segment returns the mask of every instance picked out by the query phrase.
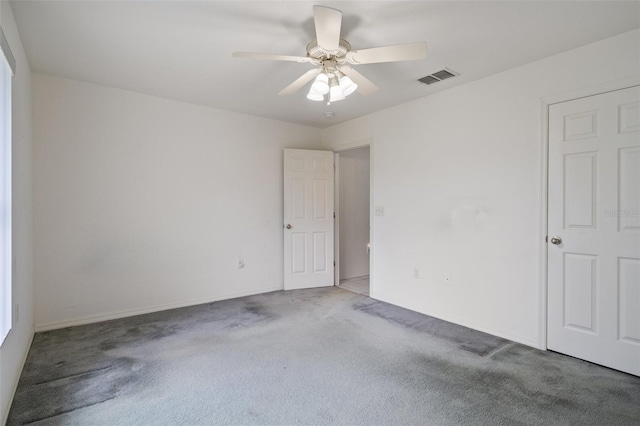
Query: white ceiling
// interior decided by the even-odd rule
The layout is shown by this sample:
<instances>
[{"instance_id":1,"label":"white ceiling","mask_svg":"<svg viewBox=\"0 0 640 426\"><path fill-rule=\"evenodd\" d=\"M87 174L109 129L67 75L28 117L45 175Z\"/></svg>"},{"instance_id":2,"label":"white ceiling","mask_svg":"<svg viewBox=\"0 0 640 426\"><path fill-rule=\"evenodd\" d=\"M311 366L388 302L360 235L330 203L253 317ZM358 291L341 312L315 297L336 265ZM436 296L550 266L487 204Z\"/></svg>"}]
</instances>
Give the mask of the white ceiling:
<instances>
[{"instance_id":1,"label":"white ceiling","mask_svg":"<svg viewBox=\"0 0 640 426\"><path fill-rule=\"evenodd\" d=\"M441 1L334 2L234 1L45 1L17 0L12 6L29 61L33 71L199 104L318 127L325 127L395 105L640 27L640 2L550 1ZM306 88L289 97L276 96L279 91L313 66L307 64L231 58L232 51L249 51L304 56L306 43L314 38L312 4L323 4L343 11L342 37L349 40L354 50L423 40L428 42L428 58L423 61L362 65L356 68L379 86L380 90L367 98L357 93L333 105L305 100ZM462 75L430 87L419 83L417 79L446 67ZM330 120L324 117L324 111L335 111L336 117Z\"/></svg>"}]
</instances>

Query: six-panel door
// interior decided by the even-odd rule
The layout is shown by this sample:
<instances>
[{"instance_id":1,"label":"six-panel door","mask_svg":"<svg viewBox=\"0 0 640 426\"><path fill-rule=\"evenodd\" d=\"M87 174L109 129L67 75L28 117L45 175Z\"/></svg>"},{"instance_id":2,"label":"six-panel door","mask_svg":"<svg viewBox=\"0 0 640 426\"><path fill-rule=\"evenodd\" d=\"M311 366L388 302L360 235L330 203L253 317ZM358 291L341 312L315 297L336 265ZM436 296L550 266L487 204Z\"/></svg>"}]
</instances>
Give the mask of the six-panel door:
<instances>
[{"instance_id":1,"label":"six-panel door","mask_svg":"<svg viewBox=\"0 0 640 426\"><path fill-rule=\"evenodd\" d=\"M334 181L333 152L295 149L285 149L284 155L284 290L333 285L334 239Z\"/></svg>"},{"instance_id":2,"label":"six-panel door","mask_svg":"<svg viewBox=\"0 0 640 426\"><path fill-rule=\"evenodd\" d=\"M560 352L640 376L640 88L635 87L553 105L549 109L548 290L548 348Z\"/></svg>"}]
</instances>

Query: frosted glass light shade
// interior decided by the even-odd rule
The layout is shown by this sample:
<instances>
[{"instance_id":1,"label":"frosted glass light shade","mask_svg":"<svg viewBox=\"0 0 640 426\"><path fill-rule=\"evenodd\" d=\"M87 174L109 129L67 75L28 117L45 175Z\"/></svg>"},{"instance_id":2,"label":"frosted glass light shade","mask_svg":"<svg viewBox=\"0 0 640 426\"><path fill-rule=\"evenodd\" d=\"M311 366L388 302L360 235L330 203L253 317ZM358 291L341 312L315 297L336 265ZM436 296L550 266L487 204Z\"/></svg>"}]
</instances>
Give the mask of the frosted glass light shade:
<instances>
[{"instance_id":1,"label":"frosted glass light shade","mask_svg":"<svg viewBox=\"0 0 640 426\"><path fill-rule=\"evenodd\" d=\"M324 96L321 94L314 91L312 87L307 96L307 99L314 101L322 101L324 100Z\"/></svg>"},{"instance_id":2,"label":"frosted glass light shade","mask_svg":"<svg viewBox=\"0 0 640 426\"><path fill-rule=\"evenodd\" d=\"M320 73L316 78L314 82L311 87L311 90L318 94L323 95L328 93L329 91L328 77L325 73Z\"/></svg>"},{"instance_id":3,"label":"frosted glass light shade","mask_svg":"<svg viewBox=\"0 0 640 426\"><path fill-rule=\"evenodd\" d=\"M340 86L342 89L343 94L345 97L351 94L356 90L358 86L347 76L342 76L340 79Z\"/></svg>"},{"instance_id":4,"label":"frosted glass light shade","mask_svg":"<svg viewBox=\"0 0 640 426\"><path fill-rule=\"evenodd\" d=\"M331 87L330 92L330 102L333 102L345 99L345 97L340 86L336 85Z\"/></svg>"}]
</instances>

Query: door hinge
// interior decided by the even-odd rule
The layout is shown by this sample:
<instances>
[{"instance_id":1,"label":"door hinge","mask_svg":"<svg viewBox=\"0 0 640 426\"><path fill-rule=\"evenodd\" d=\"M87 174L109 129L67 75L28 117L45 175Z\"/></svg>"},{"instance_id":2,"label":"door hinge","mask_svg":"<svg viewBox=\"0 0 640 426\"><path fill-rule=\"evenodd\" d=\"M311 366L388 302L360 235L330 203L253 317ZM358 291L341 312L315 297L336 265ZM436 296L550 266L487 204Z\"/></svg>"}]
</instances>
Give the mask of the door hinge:
<instances>
[{"instance_id":1,"label":"door hinge","mask_svg":"<svg viewBox=\"0 0 640 426\"><path fill-rule=\"evenodd\" d=\"M545 236L545 242L549 243L548 242L548 236L549 235Z\"/></svg>"},{"instance_id":2,"label":"door hinge","mask_svg":"<svg viewBox=\"0 0 640 426\"><path fill-rule=\"evenodd\" d=\"M333 264L334 268L335 267L336 263L334 259Z\"/></svg>"},{"instance_id":3,"label":"door hinge","mask_svg":"<svg viewBox=\"0 0 640 426\"><path fill-rule=\"evenodd\" d=\"M336 216L336 214L334 211L333 213L333 217L335 220Z\"/></svg>"}]
</instances>

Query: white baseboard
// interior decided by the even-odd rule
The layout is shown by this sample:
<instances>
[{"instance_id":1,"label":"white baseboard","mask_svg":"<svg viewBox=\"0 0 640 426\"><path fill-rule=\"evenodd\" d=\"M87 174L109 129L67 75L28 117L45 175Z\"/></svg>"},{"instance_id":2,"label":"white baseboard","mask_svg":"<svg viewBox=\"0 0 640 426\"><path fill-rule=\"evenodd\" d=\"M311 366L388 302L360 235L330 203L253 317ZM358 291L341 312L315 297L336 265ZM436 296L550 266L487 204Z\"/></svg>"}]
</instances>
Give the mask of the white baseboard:
<instances>
[{"instance_id":1,"label":"white baseboard","mask_svg":"<svg viewBox=\"0 0 640 426\"><path fill-rule=\"evenodd\" d=\"M31 336L29 342L27 346L23 353L20 365L20 373L16 377L11 390L9 401L9 405L6 409L6 411L3 415L2 422L1 420L0 425L6 425L13 400L15 396L21 375L32 344L35 333L33 326L31 332Z\"/></svg>"},{"instance_id":2,"label":"white baseboard","mask_svg":"<svg viewBox=\"0 0 640 426\"><path fill-rule=\"evenodd\" d=\"M403 305L403 304L391 297L377 293L372 293L370 297L377 300L392 304L397 306L437 318L449 322L469 328L518 343L540 349L540 344L535 340L526 339L519 336L512 335L484 326L477 324L473 321L465 320L449 316L445 317L443 316L433 315L432 313L411 308Z\"/></svg>"},{"instance_id":3,"label":"white baseboard","mask_svg":"<svg viewBox=\"0 0 640 426\"><path fill-rule=\"evenodd\" d=\"M281 286L277 287L250 291L223 294L213 299L201 299L153 306L113 312L66 320L50 322L36 325L35 332L48 331L68 327L116 319L179 308L235 298L283 290ZM449 316L440 316L427 312L411 308L392 297L374 292L370 293L371 298L427 315L473 329L479 331L539 349L539 342L506 333L465 320Z\"/></svg>"},{"instance_id":4,"label":"white baseboard","mask_svg":"<svg viewBox=\"0 0 640 426\"><path fill-rule=\"evenodd\" d=\"M88 324L122 318L150 313L179 308L208 303L241 297L283 290L282 286L242 292L227 293L220 295L212 299L202 299L172 303L148 307L138 308L106 313L77 318L38 324L34 327L36 332L48 331L68 327Z\"/></svg>"}]
</instances>

